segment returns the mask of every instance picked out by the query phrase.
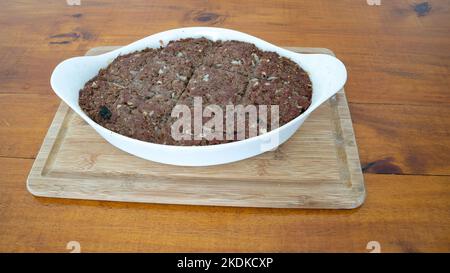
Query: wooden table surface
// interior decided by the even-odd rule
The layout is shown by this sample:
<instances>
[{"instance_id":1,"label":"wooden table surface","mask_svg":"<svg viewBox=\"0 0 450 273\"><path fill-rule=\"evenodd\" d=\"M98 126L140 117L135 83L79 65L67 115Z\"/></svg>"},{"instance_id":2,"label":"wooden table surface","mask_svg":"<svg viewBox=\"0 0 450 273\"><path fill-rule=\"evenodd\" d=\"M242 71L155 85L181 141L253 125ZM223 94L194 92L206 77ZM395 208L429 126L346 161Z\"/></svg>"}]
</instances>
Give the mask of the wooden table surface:
<instances>
[{"instance_id":1,"label":"wooden table surface","mask_svg":"<svg viewBox=\"0 0 450 273\"><path fill-rule=\"evenodd\" d=\"M369 6L365 0L265 1L174 1L170 0L136 1L101 1L81 0L80 6L69 6L65 0L45 1L0 1L0 251L67 252L66 246L69 241L79 241L82 252L113 251L190 251L323 252L368 252L365 247L369 241L379 241L382 252L450 252L450 0L411 1L401 0L381 0L380 6ZM184 26L216 26L237 29L282 46L324 47L332 49L347 66L349 77L346 88L368 194L365 204L361 208L348 211L238 208L141 204L35 198L27 191L25 180L60 101L50 88L49 77L56 64L67 58L84 54L89 48L105 45L123 45L156 32ZM72 4L78 0L66 0Z\"/></svg>"}]
</instances>

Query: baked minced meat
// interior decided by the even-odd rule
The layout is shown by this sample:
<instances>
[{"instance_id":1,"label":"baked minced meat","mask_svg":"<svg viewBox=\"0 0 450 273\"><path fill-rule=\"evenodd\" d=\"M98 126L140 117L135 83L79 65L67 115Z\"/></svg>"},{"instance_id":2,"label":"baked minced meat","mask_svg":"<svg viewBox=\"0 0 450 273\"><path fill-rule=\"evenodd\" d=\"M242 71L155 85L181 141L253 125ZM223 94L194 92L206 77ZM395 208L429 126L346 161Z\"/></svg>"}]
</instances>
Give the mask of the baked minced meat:
<instances>
[{"instance_id":1,"label":"baked minced meat","mask_svg":"<svg viewBox=\"0 0 450 273\"><path fill-rule=\"evenodd\" d=\"M178 104L188 105L192 110L194 97L202 97L203 107L213 104L218 105L225 111L226 105L279 105L279 127L295 118L307 109L311 103L312 87L308 74L294 62L273 52L260 51L254 44L236 41L212 41L204 38L170 41L166 47L144 50L117 57L108 67L100 70L97 76L87 82L80 91L79 104L83 111L93 120L104 127L120 134L133 138L154 143L173 145L208 145L224 143L237 140L215 140L185 140L175 141L171 135L171 126L176 119L171 116L172 109ZM270 111L269 118L266 122L270 124ZM203 123L208 120L203 117ZM234 130L235 137L238 132Z\"/></svg>"}]
</instances>

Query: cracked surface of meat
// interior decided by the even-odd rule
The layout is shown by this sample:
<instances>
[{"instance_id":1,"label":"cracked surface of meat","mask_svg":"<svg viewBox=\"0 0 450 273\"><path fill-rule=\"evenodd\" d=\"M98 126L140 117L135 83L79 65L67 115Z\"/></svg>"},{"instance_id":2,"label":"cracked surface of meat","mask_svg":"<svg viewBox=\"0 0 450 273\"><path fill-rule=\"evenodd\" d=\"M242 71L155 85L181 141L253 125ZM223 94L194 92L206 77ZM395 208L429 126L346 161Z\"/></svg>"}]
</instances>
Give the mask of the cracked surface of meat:
<instances>
[{"instance_id":1,"label":"cracked surface of meat","mask_svg":"<svg viewBox=\"0 0 450 273\"><path fill-rule=\"evenodd\" d=\"M193 97L201 97L203 101L203 109L210 104L221 106L225 114L225 105L278 105L280 114L279 127L295 118L307 109L311 103L312 87L308 74L294 62L273 52L267 52L260 50L253 44L237 41L212 41L205 38L190 38L169 42L166 47L154 49L146 49L117 57L113 62L103 69L80 90L79 105L88 116L103 127L132 138L155 143L173 145L213 145L237 140L183 140L175 141L171 135L171 126L176 119L171 116L172 109L178 104L186 105L193 110ZM203 123L207 122L210 118L203 118ZM235 137L239 130L234 130ZM270 124L270 110L268 120Z\"/></svg>"}]
</instances>

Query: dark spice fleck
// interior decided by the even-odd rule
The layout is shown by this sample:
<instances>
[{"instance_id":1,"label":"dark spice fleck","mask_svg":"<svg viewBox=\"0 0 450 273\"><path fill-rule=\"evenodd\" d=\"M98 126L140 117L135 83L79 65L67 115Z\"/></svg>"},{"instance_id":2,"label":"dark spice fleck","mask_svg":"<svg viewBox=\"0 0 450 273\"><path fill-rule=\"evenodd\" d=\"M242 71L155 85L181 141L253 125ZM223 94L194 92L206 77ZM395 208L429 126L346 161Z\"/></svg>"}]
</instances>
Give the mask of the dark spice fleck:
<instances>
[{"instance_id":1,"label":"dark spice fleck","mask_svg":"<svg viewBox=\"0 0 450 273\"><path fill-rule=\"evenodd\" d=\"M102 118L105 119L110 119L112 115L111 111L105 106L102 106L100 109L99 113Z\"/></svg>"}]
</instances>

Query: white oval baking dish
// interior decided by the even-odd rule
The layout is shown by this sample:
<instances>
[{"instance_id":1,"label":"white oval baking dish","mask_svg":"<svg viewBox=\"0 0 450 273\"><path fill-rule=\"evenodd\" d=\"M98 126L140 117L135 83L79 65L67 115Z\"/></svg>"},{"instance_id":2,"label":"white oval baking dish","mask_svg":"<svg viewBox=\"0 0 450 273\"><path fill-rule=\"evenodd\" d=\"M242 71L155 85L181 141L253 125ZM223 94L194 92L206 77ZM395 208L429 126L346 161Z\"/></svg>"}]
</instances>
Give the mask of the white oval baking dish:
<instances>
[{"instance_id":1,"label":"white oval baking dish","mask_svg":"<svg viewBox=\"0 0 450 273\"><path fill-rule=\"evenodd\" d=\"M113 145L126 152L145 159L168 164L187 166L202 166L222 164L245 159L275 148L291 137L311 113L343 87L347 78L347 74L344 64L334 57L322 54L300 54L276 46L253 36L240 32L222 28L200 27L192 27L169 30L152 35L110 52L101 55L77 57L66 60L57 65L51 76L51 85L54 91L65 103L91 126L105 139ZM89 79L93 78L97 73L119 55L129 53L149 47L154 48L161 46L161 41L165 46L169 41L184 38L199 38L203 37L213 40L236 40L252 43L262 50L275 52L296 62L309 74L313 87L312 103L306 111L296 118L277 129L256 137L224 144L205 146L179 146L156 144L133 139L113 132L101 126L89 118L81 109L78 103L79 91Z\"/></svg>"}]
</instances>

